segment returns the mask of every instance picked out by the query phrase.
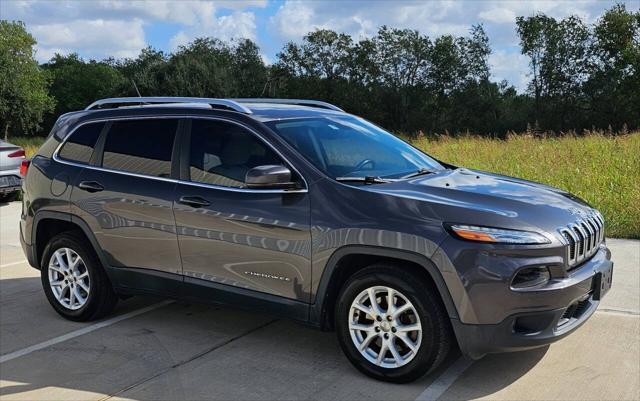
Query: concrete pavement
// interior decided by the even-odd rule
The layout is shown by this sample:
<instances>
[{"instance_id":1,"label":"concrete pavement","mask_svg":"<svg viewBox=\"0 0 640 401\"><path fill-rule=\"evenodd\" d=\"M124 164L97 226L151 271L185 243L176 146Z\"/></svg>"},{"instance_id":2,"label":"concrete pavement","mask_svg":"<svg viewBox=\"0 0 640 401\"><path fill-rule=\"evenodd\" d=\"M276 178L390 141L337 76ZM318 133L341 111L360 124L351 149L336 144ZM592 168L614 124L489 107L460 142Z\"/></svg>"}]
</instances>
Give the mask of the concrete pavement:
<instances>
[{"instance_id":1,"label":"concrete pavement","mask_svg":"<svg viewBox=\"0 0 640 401\"><path fill-rule=\"evenodd\" d=\"M364 399L387 400L444 399L640 399L640 241L608 240L615 261L614 286L594 316L574 334L551 346L529 352L486 356L483 360L461 365L456 353L434 374L407 385L392 385L371 380L353 369L341 352L333 333L322 333L291 322L253 313L175 302L159 305L160 299L136 297L120 303L115 316L103 321L101 326L69 322L59 317L49 306L41 289L38 272L27 265L18 241L19 202L0 206L0 356L21 355L0 363L0 399L19 399L76 400L128 399L133 400L215 399L269 400L274 399ZM150 306L156 308L130 318L128 314ZM93 327L90 332L78 331Z\"/></svg>"}]
</instances>

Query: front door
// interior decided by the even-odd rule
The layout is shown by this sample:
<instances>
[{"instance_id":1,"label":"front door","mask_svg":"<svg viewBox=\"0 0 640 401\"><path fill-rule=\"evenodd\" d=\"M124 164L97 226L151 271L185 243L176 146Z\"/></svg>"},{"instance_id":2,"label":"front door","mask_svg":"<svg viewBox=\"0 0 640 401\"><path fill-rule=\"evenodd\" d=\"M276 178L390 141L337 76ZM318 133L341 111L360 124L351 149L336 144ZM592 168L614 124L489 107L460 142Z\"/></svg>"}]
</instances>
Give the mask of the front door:
<instances>
[{"instance_id":1,"label":"front door","mask_svg":"<svg viewBox=\"0 0 640 401\"><path fill-rule=\"evenodd\" d=\"M183 154L182 182L178 184L175 197L174 210L184 273L187 277L308 302L311 279L310 253L311 249L309 197L306 191L258 190L244 188L245 175L249 169L262 165L287 164L284 160L254 132L235 123L211 119L192 119L190 131L182 145L187 147Z\"/></svg>"}]
</instances>

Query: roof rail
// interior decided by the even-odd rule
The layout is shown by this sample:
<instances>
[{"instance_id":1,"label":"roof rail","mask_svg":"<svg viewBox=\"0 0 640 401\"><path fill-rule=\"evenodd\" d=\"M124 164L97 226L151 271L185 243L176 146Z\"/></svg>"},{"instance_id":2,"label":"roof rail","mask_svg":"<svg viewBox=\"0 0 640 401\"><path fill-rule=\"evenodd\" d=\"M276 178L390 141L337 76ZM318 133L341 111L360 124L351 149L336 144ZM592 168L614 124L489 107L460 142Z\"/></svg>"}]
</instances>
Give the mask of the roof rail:
<instances>
[{"instance_id":1,"label":"roof rail","mask_svg":"<svg viewBox=\"0 0 640 401\"><path fill-rule=\"evenodd\" d=\"M117 108L147 108L151 107L162 108L189 108L212 109L212 105L205 103L158 103L154 104L131 105L121 106Z\"/></svg>"},{"instance_id":2,"label":"roof rail","mask_svg":"<svg viewBox=\"0 0 640 401\"><path fill-rule=\"evenodd\" d=\"M322 108L336 111L345 112L342 109L332 104L326 102L314 100L298 99L288 99L266 98L237 98L229 100L241 103L253 103L280 104L297 105L313 107Z\"/></svg>"},{"instance_id":3,"label":"roof rail","mask_svg":"<svg viewBox=\"0 0 640 401\"><path fill-rule=\"evenodd\" d=\"M212 107L217 106L221 106L239 112L247 114L252 114L250 109L236 101L227 99L207 98L185 97L123 97L119 98L110 98L97 100L85 108L85 110L90 110L102 108L113 108L125 105L159 105L175 103L191 103L208 104Z\"/></svg>"}]
</instances>

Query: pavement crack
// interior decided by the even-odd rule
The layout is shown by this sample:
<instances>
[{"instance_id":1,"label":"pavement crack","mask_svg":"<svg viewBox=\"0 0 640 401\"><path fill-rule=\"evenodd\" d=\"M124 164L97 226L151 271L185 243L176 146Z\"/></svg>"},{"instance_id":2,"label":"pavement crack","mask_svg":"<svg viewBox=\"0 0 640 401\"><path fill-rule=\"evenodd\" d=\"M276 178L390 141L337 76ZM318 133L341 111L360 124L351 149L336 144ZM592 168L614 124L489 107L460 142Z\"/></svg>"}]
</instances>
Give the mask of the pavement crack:
<instances>
[{"instance_id":1,"label":"pavement crack","mask_svg":"<svg viewBox=\"0 0 640 401\"><path fill-rule=\"evenodd\" d=\"M99 401L105 401L122 394L156 378L172 370L180 367L205 356L237 340L260 330L278 321L278 319L273 319L263 324L246 331L221 343L174 364L165 368L151 376L140 380L116 392L99 399Z\"/></svg>"},{"instance_id":2,"label":"pavement crack","mask_svg":"<svg viewBox=\"0 0 640 401\"><path fill-rule=\"evenodd\" d=\"M596 312L611 314L616 314L630 316L640 316L640 312L632 310L623 309L607 308L598 308Z\"/></svg>"}]
</instances>

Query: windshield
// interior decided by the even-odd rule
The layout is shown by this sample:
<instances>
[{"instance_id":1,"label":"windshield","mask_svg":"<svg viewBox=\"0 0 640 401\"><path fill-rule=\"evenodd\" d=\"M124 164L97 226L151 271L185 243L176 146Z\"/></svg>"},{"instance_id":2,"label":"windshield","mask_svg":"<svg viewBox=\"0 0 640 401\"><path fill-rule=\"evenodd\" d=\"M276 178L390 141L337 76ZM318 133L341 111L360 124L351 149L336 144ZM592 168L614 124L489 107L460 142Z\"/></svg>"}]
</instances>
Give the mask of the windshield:
<instances>
[{"instance_id":1,"label":"windshield","mask_svg":"<svg viewBox=\"0 0 640 401\"><path fill-rule=\"evenodd\" d=\"M367 177L400 178L423 169L436 170L445 168L432 158L386 131L360 118L349 116L330 116L285 120L267 122L267 125L301 153L314 165L332 178L349 177Z\"/></svg>"}]
</instances>

